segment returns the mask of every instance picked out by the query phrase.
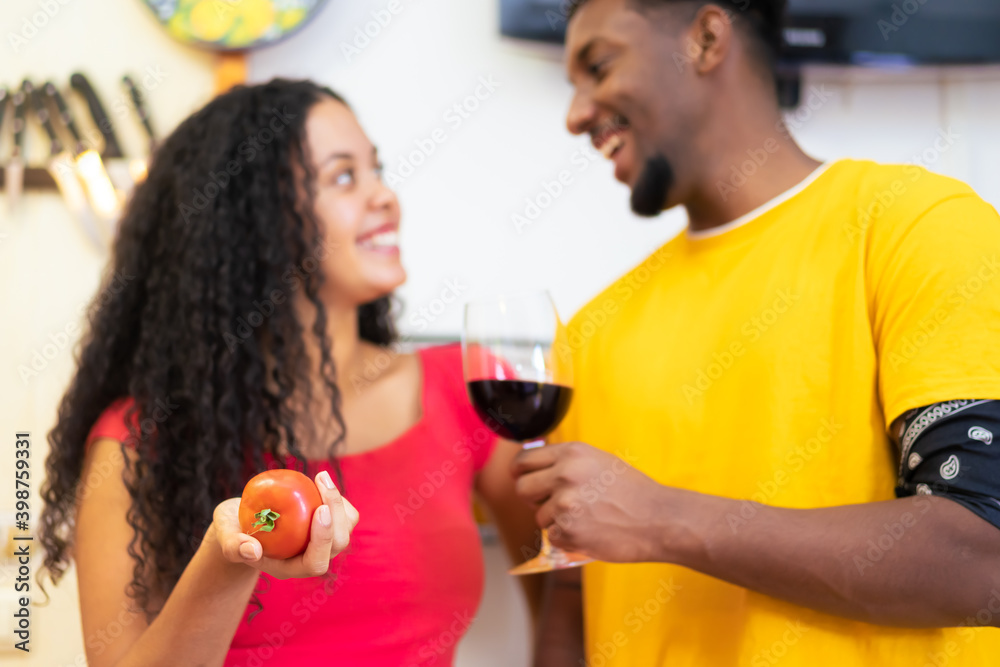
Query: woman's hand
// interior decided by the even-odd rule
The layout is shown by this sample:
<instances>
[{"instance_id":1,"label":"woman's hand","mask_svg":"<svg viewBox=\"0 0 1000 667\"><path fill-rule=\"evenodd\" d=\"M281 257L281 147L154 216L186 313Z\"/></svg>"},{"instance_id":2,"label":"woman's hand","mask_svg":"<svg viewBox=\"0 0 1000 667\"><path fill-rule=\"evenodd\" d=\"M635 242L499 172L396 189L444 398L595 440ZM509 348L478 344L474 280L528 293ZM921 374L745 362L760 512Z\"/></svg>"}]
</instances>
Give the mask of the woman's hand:
<instances>
[{"instance_id":1,"label":"woman's hand","mask_svg":"<svg viewBox=\"0 0 1000 667\"><path fill-rule=\"evenodd\" d=\"M324 471L316 475L315 482L324 504L317 508L312 517L310 538L306 551L297 556L286 559L275 559L262 557L262 547L257 539L241 531L238 515L240 498L231 498L220 503L214 510L212 530L225 558L230 562L246 564L277 579L302 578L320 576L328 571L331 559L348 547L351 532L359 520L359 512L343 497L335 486L328 472Z\"/></svg>"}]
</instances>

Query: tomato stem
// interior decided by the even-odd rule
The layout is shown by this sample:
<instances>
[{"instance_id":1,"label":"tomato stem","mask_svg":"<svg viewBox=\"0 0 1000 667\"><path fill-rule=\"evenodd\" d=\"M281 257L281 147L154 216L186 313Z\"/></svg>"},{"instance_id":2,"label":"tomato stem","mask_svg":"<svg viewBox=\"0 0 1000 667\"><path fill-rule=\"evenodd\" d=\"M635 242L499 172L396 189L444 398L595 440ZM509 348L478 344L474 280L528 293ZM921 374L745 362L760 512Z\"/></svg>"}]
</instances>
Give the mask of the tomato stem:
<instances>
[{"instance_id":1,"label":"tomato stem","mask_svg":"<svg viewBox=\"0 0 1000 667\"><path fill-rule=\"evenodd\" d=\"M265 509L255 513L254 518L258 520L252 526L253 530L247 534L252 535L259 531L270 532L274 530L275 526L275 520L279 518L280 514L269 509Z\"/></svg>"}]
</instances>

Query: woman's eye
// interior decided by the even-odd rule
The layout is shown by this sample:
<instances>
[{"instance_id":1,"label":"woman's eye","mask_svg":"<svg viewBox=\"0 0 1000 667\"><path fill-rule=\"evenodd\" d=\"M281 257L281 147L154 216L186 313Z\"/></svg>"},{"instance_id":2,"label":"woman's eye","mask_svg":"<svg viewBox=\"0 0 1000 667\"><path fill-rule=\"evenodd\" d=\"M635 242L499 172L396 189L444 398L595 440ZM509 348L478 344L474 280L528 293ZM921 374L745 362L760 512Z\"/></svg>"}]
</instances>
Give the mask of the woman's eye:
<instances>
[{"instance_id":1,"label":"woman's eye","mask_svg":"<svg viewBox=\"0 0 1000 667\"><path fill-rule=\"evenodd\" d=\"M353 185L355 178L353 169L349 169L337 174L334 178L334 184L340 186Z\"/></svg>"}]
</instances>

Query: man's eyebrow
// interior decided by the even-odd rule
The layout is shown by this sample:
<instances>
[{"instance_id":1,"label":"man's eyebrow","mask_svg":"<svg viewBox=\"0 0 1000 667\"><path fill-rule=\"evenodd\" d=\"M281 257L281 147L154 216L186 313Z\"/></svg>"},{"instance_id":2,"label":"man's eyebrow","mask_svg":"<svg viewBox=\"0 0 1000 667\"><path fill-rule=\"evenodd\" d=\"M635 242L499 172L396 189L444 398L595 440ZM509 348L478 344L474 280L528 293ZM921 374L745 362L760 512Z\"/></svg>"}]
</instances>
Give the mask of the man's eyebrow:
<instances>
[{"instance_id":1,"label":"man's eyebrow","mask_svg":"<svg viewBox=\"0 0 1000 667\"><path fill-rule=\"evenodd\" d=\"M597 38L591 38L583 47L578 50L572 60L580 66L588 60L591 52L594 48L596 46ZM568 75L567 79L569 83L572 83L572 77Z\"/></svg>"},{"instance_id":2,"label":"man's eyebrow","mask_svg":"<svg viewBox=\"0 0 1000 667\"><path fill-rule=\"evenodd\" d=\"M585 44L577 53L575 59L578 62L583 62L589 59L590 53L596 45L596 38L593 38Z\"/></svg>"}]
</instances>

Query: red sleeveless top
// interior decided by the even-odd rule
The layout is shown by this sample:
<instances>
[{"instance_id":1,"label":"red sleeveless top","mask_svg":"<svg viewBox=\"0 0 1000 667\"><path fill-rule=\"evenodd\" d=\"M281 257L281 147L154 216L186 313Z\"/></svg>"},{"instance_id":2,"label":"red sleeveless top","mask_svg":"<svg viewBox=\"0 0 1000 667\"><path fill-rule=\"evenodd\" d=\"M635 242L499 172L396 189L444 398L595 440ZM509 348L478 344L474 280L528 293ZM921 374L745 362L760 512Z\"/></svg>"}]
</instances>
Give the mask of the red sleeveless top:
<instances>
[{"instance_id":1,"label":"red sleeveless top","mask_svg":"<svg viewBox=\"0 0 1000 667\"><path fill-rule=\"evenodd\" d=\"M233 638L225 667L301 667L305 664L369 667L445 666L453 663L455 646L472 621L481 598L484 576L480 537L471 511L474 476L488 460L498 438L478 420L466 394L458 344L420 350L423 371L422 416L404 435L376 449L339 458L347 497L358 509L361 517L347 550L332 561L333 578L278 580L262 574L258 588L263 610L249 622L250 604ZM125 442L129 438L124 416L132 401L122 398L107 409L94 425L87 443L103 436ZM318 470L330 468L324 461Z\"/></svg>"}]
</instances>

